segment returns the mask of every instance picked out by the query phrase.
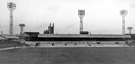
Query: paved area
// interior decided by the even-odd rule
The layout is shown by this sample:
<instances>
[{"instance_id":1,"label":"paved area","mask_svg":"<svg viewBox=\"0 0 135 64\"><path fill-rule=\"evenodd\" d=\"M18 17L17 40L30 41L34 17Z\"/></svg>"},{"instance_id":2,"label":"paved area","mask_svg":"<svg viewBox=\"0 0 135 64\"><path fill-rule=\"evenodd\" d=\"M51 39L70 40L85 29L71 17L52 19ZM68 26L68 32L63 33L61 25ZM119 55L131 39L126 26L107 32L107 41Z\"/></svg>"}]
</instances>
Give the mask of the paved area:
<instances>
[{"instance_id":1,"label":"paved area","mask_svg":"<svg viewBox=\"0 0 135 64\"><path fill-rule=\"evenodd\" d=\"M7 50L14 49L16 47L10 47L6 48L0 48L0 51Z\"/></svg>"},{"instance_id":2,"label":"paved area","mask_svg":"<svg viewBox=\"0 0 135 64\"><path fill-rule=\"evenodd\" d=\"M68 45L62 44L56 44L52 46L51 44L41 44L38 46L33 45L28 47L131 47L127 45L116 45L118 44L112 45L107 45L93 44L90 45L86 44L82 44L84 45L80 44L75 45L73 44L66 44ZM17 47L10 47L4 48L0 48L0 51L13 49L20 48L28 48L25 46L19 46Z\"/></svg>"},{"instance_id":3,"label":"paved area","mask_svg":"<svg viewBox=\"0 0 135 64\"><path fill-rule=\"evenodd\" d=\"M26 46L19 46L17 47L10 47L4 48L0 48L0 51L13 49L20 48L26 48Z\"/></svg>"},{"instance_id":4,"label":"paved area","mask_svg":"<svg viewBox=\"0 0 135 64\"><path fill-rule=\"evenodd\" d=\"M110 44L89 44L91 45L85 44L75 44L77 45L71 44L64 45L62 44L56 44L52 46L53 45L41 44L37 47L131 47L125 44L112 44L114 45Z\"/></svg>"}]
</instances>

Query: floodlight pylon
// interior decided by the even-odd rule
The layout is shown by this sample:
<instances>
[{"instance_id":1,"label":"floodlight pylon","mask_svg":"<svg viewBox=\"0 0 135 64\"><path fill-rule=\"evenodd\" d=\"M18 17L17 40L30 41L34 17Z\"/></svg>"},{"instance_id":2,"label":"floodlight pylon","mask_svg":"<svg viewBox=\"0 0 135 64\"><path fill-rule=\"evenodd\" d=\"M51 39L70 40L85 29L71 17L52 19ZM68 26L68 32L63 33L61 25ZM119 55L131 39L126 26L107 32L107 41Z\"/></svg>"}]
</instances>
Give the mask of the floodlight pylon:
<instances>
[{"instance_id":1,"label":"floodlight pylon","mask_svg":"<svg viewBox=\"0 0 135 64\"><path fill-rule=\"evenodd\" d=\"M10 11L10 22L9 31L9 35L13 35L13 10L16 9L16 4L15 4L11 2L6 4L8 5L7 6Z\"/></svg>"},{"instance_id":2,"label":"floodlight pylon","mask_svg":"<svg viewBox=\"0 0 135 64\"><path fill-rule=\"evenodd\" d=\"M122 10L121 9L120 14L122 17L122 34L125 35L125 17L127 14L127 10Z\"/></svg>"}]
</instances>

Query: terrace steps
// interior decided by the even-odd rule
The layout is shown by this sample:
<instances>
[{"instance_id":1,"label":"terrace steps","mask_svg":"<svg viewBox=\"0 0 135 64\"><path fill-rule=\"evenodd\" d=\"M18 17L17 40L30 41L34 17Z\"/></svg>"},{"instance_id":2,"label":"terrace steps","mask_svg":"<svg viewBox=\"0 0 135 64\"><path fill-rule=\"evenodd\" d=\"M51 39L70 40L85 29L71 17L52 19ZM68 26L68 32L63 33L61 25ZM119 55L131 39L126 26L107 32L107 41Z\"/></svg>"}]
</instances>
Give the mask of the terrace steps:
<instances>
[{"instance_id":1,"label":"terrace steps","mask_svg":"<svg viewBox=\"0 0 135 64\"><path fill-rule=\"evenodd\" d=\"M44 47L128 47L128 46L125 41L117 41L119 43L116 43L116 41L104 41L100 41L100 43L98 43L95 41L90 42L88 41L63 41L65 42L59 41L41 41L39 42L29 42L29 44L33 46L37 43L41 43L40 44L39 46Z\"/></svg>"}]
</instances>

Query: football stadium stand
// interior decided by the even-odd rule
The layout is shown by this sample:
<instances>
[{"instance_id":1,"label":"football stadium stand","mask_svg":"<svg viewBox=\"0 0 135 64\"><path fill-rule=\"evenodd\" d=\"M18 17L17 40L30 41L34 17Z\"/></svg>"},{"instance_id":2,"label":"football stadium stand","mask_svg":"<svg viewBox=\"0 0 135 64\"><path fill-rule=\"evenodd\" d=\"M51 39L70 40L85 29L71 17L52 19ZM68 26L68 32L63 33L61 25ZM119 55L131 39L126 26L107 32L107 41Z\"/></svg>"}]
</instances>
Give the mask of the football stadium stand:
<instances>
[{"instance_id":1,"label":"football stadium stand","mask_svg":"<svg viewBox=\"0 0 135 64\"><path fill-rule=\"evenodd\" d=\"M35 41L30 38L28 39L31 39L31 41L26 40L29 45L33 45L33 46L37 44L35 43L39 43L40 45L38 46L53 47L121 47L126 46L126 47L128 46L127 39L129 39L132 37L129 35L125 35L109 34L38 34L37 37L37 41Z\"/></svg>"},{"instance_id":2,"label":"football stadium stand","mask_svg":"<svg viewBox=\"0 0 135 64\"><path fill-rule=\"evenodd\" d=\"M6 35L0 35L0 48L15 47L20 46L29 46L27 44L23 43L20 42L19 37L15 36L17 35L11 35L13 36L9 35L5 34Z\"/></svg>"}]
</instances>

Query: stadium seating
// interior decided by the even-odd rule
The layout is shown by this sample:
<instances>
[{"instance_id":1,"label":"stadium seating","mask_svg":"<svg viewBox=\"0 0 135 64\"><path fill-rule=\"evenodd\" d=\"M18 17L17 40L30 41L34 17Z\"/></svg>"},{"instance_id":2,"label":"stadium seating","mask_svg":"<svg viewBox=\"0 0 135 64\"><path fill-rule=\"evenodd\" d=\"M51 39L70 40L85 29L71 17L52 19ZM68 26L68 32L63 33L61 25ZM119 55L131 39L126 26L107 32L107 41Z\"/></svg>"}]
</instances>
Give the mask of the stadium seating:
<instances>
[{"instance_id":1,"label":"stadium seating","mask_svg":"<svg viewBox=\"0 0 135 64\"><path fill-rule=\"evenodd\" d=\"M57 43L53 45L56 47L64 47L66 45L62 43Z\"/></svg>"},{"instance_id":2,"label":"stadium seating","mask_svg":"<svg viewBox=\"0 0 135 64\"><path fill-rule=\"evenodd\" d=\"M37 41L26 41L25 43L29 45L30 46L35 46L37 42L38 44L38 41Z\"/></svg>"},{"instance_id":3,"label":"stadium seating","mask_svg":"<svg viewBox=\"0 0 135 64\"><path fill-rule=\"evenodd\" d=\"M127 42L123 41L118 41L119 44L125 44Z\"/></svg>"},{"instance_id":4,"label":"stadium seating","mask_svg":"<svg viewBox=\"0 0 135 64\"><path fill-rule=\"evenodd\" d=\"M75 46L79 47L91 47L86 43L80 43Z\"/></svg>"},{"instance_id":5,"label":"stadium seating","mask_svg":"<svg viewBox=\"0 0 135 64\"><path fill-rule=\"evenodd\" d=\"M41 45L41 42L39 46L42 47L52 47L52 44L50 43L42 43Z\"/></svg>"},{"instance_id":6,"label":"stadium seating","mask_svg":"<svg viewBox=\"0 0 135 64\"><path fill-rule=\"evenodd\" d=\"M74 42L67 42L67 43L66 47L76 47Z\"/></svg>"},{"instance_id":7,"label":"stadium seating","mask_svg":"<svg viewBox=\"0 0 135 64\"><path fill-rule=\"evenodd\" d=\"M102 41L99 43L104 44L116 44L116 41Z\"/></svg>"},{"instance_id":8,"label":"stadium seating","mask_svg":"<svg viewBox=\"0 0 135 64\"><path fill-rule=\"evenodd\" d=\"M89 44L96 44L98 42L94 41L88 41Z\"/></svg>"},{"instance_id":9,"label":"stadium seating","mask_svg":"<svg viewBox=\"0 0 135 64\"><path fill-rule=\"evenodd\" d=\"M49 47L125 47L123 46L127 47L128 46L125 41L39 41L40 45L40 46ZM29 42L30 45L36 45L34 44L38 42ZM99 42L99 43L98 44L98 42Z\"/></svg>"}]
</instances>

